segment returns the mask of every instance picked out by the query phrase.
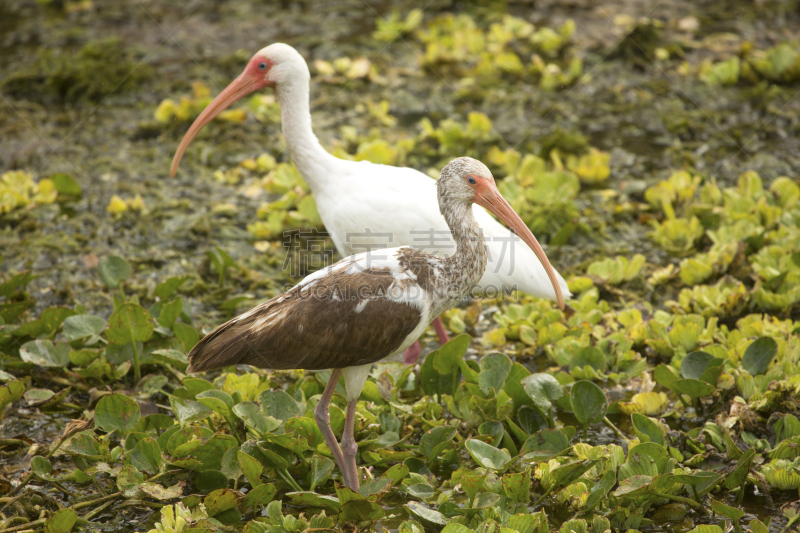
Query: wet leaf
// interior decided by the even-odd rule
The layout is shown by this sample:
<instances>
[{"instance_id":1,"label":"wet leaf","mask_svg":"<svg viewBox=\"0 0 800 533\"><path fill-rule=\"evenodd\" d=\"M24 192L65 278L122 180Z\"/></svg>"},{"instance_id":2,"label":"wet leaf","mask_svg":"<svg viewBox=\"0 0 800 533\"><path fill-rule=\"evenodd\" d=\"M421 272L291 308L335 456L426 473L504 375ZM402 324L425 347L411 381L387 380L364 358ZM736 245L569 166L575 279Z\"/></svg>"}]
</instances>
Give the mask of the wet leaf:
<instances>
[{"instance_id":1,"label":"wet leaf","mask_svg":"<svg viewBox=\"0 0 800 533\"><path fill-rule=\"evenodd\" d=\"M126 261L118 256L110 255L101 259L98 266L98 273L101 279L106 286L111 288L115 288L122 282L130 278L132 274L132 269Z\"/></svg>"},{"instance_id":2,"label":"wet leaf","mask_svg":"<svg viewBox=\"0 0 800 533\"><path fill-rule=\"evenodd\" d=\"M754 376L759 375L764 373L775 356L778 348L776 341L770 337L761 337L752 342L746 350L741 361L742 367Z\"/></svg>"},{"instance_id":3,"label":"wet leaf","mask_svg":"<svg viewBox=\"0 0 800 533\"><path fill-rule=\"evenodd\" d=\"M154 326L152 319L147 311L139 305L132 303L126 303L119 307L110 318L108 324L106 331L106 335L109 341L118 344L132 343L137 341L142 342L149 340L153 333Z\"/></svg>"},{"instance_id":4,"label":"wet leaf","mask_svg":"<svg viewBox=\"0 0 800 533\"><path fill-rule=\"evenodd\" d=\"M285 494L293 500L299 503L313 507L320 507L337 513L341 506L340 502L337 498L330 496L320 495L313 492L292 492Z\"/></svg>"},{"instance_id":5,"label":"wet leaf","mask_svg":"<svg viewBox=\"0 0 800 533\"><path fill-rule=\"evenodd\" d=\"M427 431L420 439L419 447L420 453L431 462L438 458L444 449L450 444L456 433L456 429L448 426L441 426Z\"/></svg>"},{"instance_id":6,"label":"wet leaf","mask_svg":"<svg viewBox=\"0 0 800 533\"><path fill-rule=\"evenodd\" d=\"M182 495L185 484L183 480L174 485L166 488L159 484L147 482L138 485L138 489L145 493L149 497L159 500L169 500L178 498Z\"/></svg>"},{"instance_id":7,"label":"wet leaf","mask_svg":"<svg viewBox=\"0 0 800 533\"><path fill-rule=\"evenodd\" d=\"M497 470L501 471L506 469L511 460L511 456L505 450L499 449L476 439L468 439L465 443L466 448L476 463L492 470Z\"/></svg>"},{"instance_id":8,"label":"wet leaf","mask_svg":"<svg viewBox=\"0 0 800 533\"><path fill-rule=\"evenodd\" d=\"M71 509L65 508L57 511L49 518L45 521L44 528L45 533L67 533L72 530L78 518L77 512Z\"/></svg>"},{"instance_id":9,"label":"wet leaf","mask_svg":"<svg viewBox=\"0 0 800 533\"><path fill-rule=\"evenodd\" d=\"M218 489L207 495L203 502L205 504L208 515L212 517L234 508L244 499L244 495L236 491L225 489Z\"/></svg>"},{"instance_id":10,"label":"wet leaf","mask_svg":"<svg viewBox=\"0 0 800 533\"><path fill-rule=\"evenodd\" d=\"M20 348L20 356L23 361L40 366L46 367L59 368L68 365L70 361L69 357L70 349L69 345L62 343L54 343L49 340L34 340L23 344Z\"/></svg>"},{"instance_id":11,"label":"wet leaf","mask_svg":"<svg viewBox=\"0 0 800 533\"><path fill-rule=\"evenodd\" d=\"M189 423L198 421L208 417L212 412L212 411L200 403L192 400L185 400L170 395L170 404L176 416L181 423Z\"/></svg>"},{"instance_id":12,"label":"wet leaf","mask_svg":"<svg viewBox=\"0 0 800 533\"><path fill-rule=\"evenodd\" d=\"M219 470L208 469L199 473L195 479L194 483L194 487L202 493L209 493L215 490L228 488L228 477Z\"/></svg>"},{"instance_id":13,"label":"wet leaf","mask_svg":"<svg viewBox=\"0 0 800 533\"><path fill-rule=\"evenodd\" d=\"M586 426L592 423L598 423L602 421L605 416L608 405L605 395L600 387L589 381L579 381L573 385L570 395L571 404L575 415L579 422Z\"/></svg>"},{"instance_id":14,"label":"wet leaf","mask_svg":"<svg viewBox=\"0 0 800 533\"><path fill-rule=\"evenodd\" d=\"M512 366L512 362L505 354L497 353L491 353L484 356L479 363L481 371L478 377L478 383L481 390L486 394L493 390L497 393L502 390Z\"/></svg>"},{"instance_id":15,"label":"wet leaf","mask_svg":"<svg viewBox=\"0 0 800 533\"><path fill-rule=\"evenodd\" d=\"M68 342L74 340L101 334L104 330L106 326L106 321L100 317L84 314L79 314L68 317L64 321L62 327L62 332L65 338Z\"/></svg>"},{"instance_id":16,"label":"wet leaf","mask_svg":"<svg viewBox=\"0 0 800 533\"><path fill-rule=\"evenodd\" d=\"M658 423L654 420L640 413L632 413L631 418L632 425L637 436L643 442L654 442L663 446L665 444L663 431Z\"/></svg>"},{"instance_id":17,"label":"wet leaf","mask_svg":"<svg viewBox=\"0 0 800 533\"><path fill-rule=\"evenodd\" d=\"M261 476L263 469L263 467L259 461L241 450L240 449L237 453L240 466L242 471L250 484L254 488L262 484L261 480Z\"/></svg>"},{"instance_id":18,"label":"wet leaf","mask_svg":"<svg viewBox=\"0 0 800 533\"><path fill-rule=\"evenodd\" d=\"M38 476L44 478L49 478L53 468L51 462L47 458L40 456L34 456L31 461L31 470Z\"/></svg>"},{"instance_id":19,"label":"wet leaf","mask_svg":"<svg viewBox=\"0 0 800 533\"><path fill-rule=\"evenodd\" d=\"M116 430L123 431L129 431L136 425L140 418L140 410L138 404L133 400L122 394L115 393L102 397L97 404L95 410L95 422L97 426L109 432Z\"/></svg>"},{"instance_id":20,"label":"wet leaf","mask_svg":"<svg viewBox=\"0 0 800 533\"><path fill-rule=\"evenodd\" d=\"M563 396L563 389L560 383L550 374L540 373L538 374L532 374L522 379L521 383L529 397L533 400L536 405L547 412L552 406L552 402Z\"/></svg>"},{"instance_id":21,"label":"wet leaf","mask_svg":"<svg viewBox=\"0 0 800 533\"><path fill-rule=\"evenodd\" d=\"M264 415L284 422L293 417L298 417L303 415L296 401L284 391L266 390L258 397L261 404L261 411Z\"/></svg>"},{"instance_id":22,"label":"wet leaf","mask_svg":"<svg viewBox=\"0 0 800 533\"><path fill-rule=\"evenodd\" d=\"M150 437L147 437L138 441L132 451L130 456L131 464L141 471L149 472L151 474L159 473L162 459L161 456L161 450L156 440Z\"/></svg>"}]
</instances>

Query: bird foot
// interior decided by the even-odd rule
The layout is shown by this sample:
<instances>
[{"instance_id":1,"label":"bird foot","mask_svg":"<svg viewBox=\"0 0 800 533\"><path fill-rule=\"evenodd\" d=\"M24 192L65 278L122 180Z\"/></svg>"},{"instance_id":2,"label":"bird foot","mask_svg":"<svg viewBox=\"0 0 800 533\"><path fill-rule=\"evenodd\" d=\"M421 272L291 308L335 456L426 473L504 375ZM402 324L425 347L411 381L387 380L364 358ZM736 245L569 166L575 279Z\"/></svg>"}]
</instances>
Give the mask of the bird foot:
<instances>
[{"instance_id":1,"label":"bird foot","mask_svg":"<svg viewBox=\"0 0 800 533\"><path fill-rule=\"evenodd\" d=\"M404 353L404 364L414 364L416 363L421 352L421 349L419 341L415 341L412 345L407 348Z\"/></svg>"}]
</instances>

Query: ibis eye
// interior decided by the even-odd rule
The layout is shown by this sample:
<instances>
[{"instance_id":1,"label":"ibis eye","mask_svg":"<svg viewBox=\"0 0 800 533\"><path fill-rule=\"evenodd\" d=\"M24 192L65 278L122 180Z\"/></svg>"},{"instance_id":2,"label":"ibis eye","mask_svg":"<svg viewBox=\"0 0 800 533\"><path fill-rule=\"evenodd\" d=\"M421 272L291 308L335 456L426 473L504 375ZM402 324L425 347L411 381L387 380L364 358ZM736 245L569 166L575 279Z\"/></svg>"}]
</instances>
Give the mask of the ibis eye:
<instances>
[{"instance_id":1,"label":"ibis eye","mask_svg":"<svg viewBox=\"0 0 800 533\"><path fill-rule=\"evenodd\" d=\"M258 69L261 70L265 70L267 67L267 63L265 62L260 62L258 66Z\"/></svg>"},{"instance_id":2,"label":"ibis eye","mask_svg":"<svg viewBox=\"0 0 800 533\"><path fill-rule=\"evenodd\" d=\"M475 185L476 183L476 181L474 177L473 176L469 176L467 180L470 185Z\"/></svg>"}]
</instances>

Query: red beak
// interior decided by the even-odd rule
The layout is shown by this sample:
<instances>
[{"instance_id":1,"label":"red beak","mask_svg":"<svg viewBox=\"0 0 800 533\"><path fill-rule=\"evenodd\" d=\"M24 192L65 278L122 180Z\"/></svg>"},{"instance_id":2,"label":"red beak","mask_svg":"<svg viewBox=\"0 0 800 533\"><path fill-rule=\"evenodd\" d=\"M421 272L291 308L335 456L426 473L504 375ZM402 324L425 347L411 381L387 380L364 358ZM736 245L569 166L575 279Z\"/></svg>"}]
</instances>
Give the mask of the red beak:
<instances>
[{"instance_id":1,"label":"red beak","mask_svg":"<svg viewBox=\"0 0 800 533\"><path fill-rule=\"evenodd\" d=\"M563 310L565 306L564 300L556 274L545 253L535 237L517 214L499 192L493 180L489 179L479 179L473 202L485 208L494 214L518 235L533 251L545 269L554 289L559 308Z\"/></svg>"},{"instance_id":2,"label":"red beak","mask_svg":"<svg viewBox=\"0 0 800 533\"><path fill-rule=\"evenodd\" d=\"M170 170L170 176L174 177L177 171L178 166L187 148L198 133L222 111L244 96L266 86L266 83L262 82L244 72L232 82L209 104L197 118L186 133L179 146L173 159Z\"/></svg>"}]
</instances>

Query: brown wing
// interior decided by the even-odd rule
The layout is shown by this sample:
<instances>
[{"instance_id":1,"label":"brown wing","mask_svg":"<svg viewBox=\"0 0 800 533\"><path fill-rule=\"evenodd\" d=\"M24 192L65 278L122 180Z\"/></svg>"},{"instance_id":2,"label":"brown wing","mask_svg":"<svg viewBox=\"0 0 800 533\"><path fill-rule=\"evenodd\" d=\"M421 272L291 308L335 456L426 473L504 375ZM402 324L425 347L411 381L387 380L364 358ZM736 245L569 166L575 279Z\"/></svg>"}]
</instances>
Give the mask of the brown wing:
<instances>
[{"instance_id":1,"label":"brown wing","mask_svg":"<svg viewBox=\"0 0 800 533\"><path fill-rule=\"evenodd\" d=\"M313 369L342 368L375 362L395 352L419 323L422 314L416 308L387 299L382 296L394 280L388 269L363 271L355 274L334 272L304 286L298 286L283 294L220 326L198 343L188 355L190 362L189 372L203 372L238 364L246 364L268 369Z\"/></svg>"}]
</instances>

